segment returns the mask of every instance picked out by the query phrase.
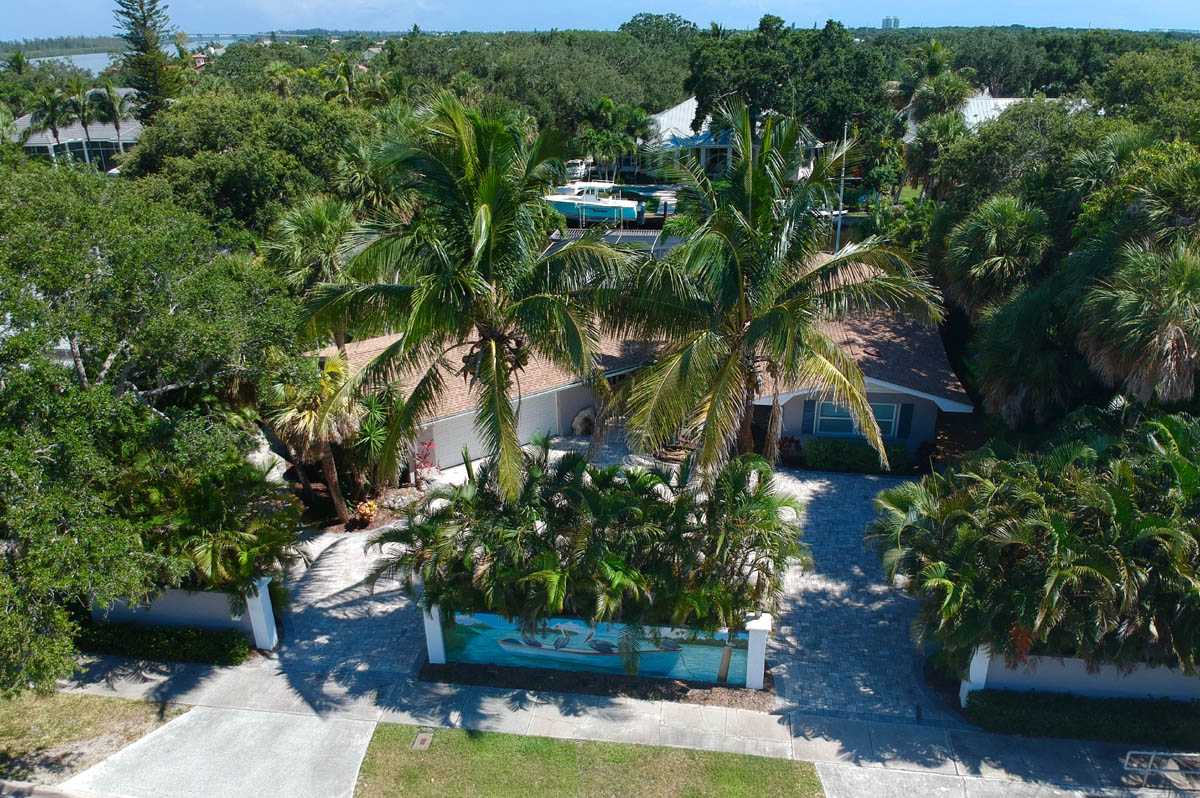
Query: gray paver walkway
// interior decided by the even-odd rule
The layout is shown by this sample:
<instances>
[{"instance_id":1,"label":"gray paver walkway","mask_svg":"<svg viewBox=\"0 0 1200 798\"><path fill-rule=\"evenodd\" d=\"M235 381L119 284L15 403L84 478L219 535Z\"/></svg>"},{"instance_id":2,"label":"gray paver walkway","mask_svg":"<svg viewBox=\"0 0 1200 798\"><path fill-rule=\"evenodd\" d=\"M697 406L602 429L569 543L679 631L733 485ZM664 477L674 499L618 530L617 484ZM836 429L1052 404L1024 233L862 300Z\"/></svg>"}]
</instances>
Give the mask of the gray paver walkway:
<instances>
[{"instance_id":1,"label":"gray paver walkway","mask_svg":"<svg viewBox=\"0 0 1200 798\"><path fill-rule=\"evenodd\" d=\"M813 551L815 570L805 573L794 567L785 578L785 598L768 654L781 704L810 713L861 719L916 722L919 705L923 724L962 725L925 686L921 673L922 659L909 638L910 623L916 612L916 602L884 583L878 557L864 546L863 533L874 516L872 500L879 491L900 481L887 477L780 470L777 476L777 487L798 497L805 505L804 540Z\"/></svg>"}]
</instances>

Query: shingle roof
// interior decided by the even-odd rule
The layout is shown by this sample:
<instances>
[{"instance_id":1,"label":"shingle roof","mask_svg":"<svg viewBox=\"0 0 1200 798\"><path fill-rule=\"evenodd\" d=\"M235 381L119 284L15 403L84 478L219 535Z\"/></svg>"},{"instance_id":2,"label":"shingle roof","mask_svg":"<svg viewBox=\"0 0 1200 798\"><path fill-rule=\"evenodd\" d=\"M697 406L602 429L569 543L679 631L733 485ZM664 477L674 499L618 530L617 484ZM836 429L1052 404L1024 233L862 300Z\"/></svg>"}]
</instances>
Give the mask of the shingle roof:
<instances>
[{"instance_id":1,"label":"shingle roof","mask_svg":"<svg viewBox=\"0 0 1200 798\"><path fill-rule=\"evenodd\" d=\"M600 340L598 364L605 373L611 376L643 365L652 358L654 346L643 342L619 339L606 336ZM519 395L530 395L580 382L581 378L540 357L533 356L519 374ZM464 379L454 374L445 374L447 389L436 406L432 419L439 418L473 409L477 399L475 392ZM351 373L357 373L387 348L401 339L401 335L388 335L347 343L346 348L348 366ZM401 387L408 388L419 378L417 373L400 378ZM310 354L322 357L332 356L337 349L331 345ZM518 398L516 385L509 393L510 398ZM455 355L451 353L449 358L453 364Z\"/></svg>"},{"instance_id":2,"label":"shingle roof","mask_svg":"<svg viewBox=\"0 0 1200 798\"><path fill-rule=\"evenodd\" d=\"M882 316L861 316L840 321L822 323L822 330L854 358L866 378L878 380L941 399L969 405L970 399L949 364L941 338L936 328L901 318Z\"/></svg>"}]
</instances>

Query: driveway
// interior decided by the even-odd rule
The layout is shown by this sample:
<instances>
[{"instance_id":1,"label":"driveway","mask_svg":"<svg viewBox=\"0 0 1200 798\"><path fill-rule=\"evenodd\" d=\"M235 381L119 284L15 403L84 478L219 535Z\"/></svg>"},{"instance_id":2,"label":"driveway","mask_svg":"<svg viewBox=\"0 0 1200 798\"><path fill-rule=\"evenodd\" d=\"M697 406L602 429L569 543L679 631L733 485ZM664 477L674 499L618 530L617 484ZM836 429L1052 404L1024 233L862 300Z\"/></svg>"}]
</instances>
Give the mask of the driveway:
<instances>
[{"instance_id":1,"label":"driveway","mask_svg":"<svg viewBox=\"0 0 1200 798\"><path fill-rule=\"evenodd\" d=\"M915 601L884 583L879 559L863 544L863 533L875 515L872 500L878 492L901 481L895 478L867 475L779 470L777 487L797 497L805 506L804 541L811 547L816 567L807 573L795 566L785 577L785 597L767 659L774 671L780 704L809 714L874 721L907 722L953 726L963 725L924 685L921 654L910 641L909 628L917 609Z\"/></svg>"}]
</instances>

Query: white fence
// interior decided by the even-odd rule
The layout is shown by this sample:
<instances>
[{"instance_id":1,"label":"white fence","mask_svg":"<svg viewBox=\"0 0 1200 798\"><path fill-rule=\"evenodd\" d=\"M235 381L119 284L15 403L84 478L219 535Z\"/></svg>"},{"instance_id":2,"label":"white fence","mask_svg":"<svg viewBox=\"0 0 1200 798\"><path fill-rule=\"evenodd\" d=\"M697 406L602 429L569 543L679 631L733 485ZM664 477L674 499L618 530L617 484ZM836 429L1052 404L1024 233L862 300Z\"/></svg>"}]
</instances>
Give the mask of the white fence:
<instances>
[{"instance_id":1,"label":"white fence","mask_svg":"<svg viewBox=\"0 0 1200 798\"><path fill-rule=\"evenodd\" d=\"M187 626L216 629L236 628L250 636L256 649L273 650L279 642L268 588L270 577L262 577L257 582L258 594L248 598L246 611L240 615L233 615L230 610L229 595L223 592L193 591L169 589L147 605L130 606L121 601L108 608L93 607L92 614L98 621L133 622L146 625L175 626Z\"/></svg>"},{"instance_id":2,"label":"white fence","mask_svg":"<svg viewBox=\"0 0 1200 798\"><path fill-rule=\"evenodd\" d=\"M985 688L1027 691L1031 690L1065 693L1096 697L1145 698L1170 698L1180 700L1200 699L1200 677L1186 676L1174 668L1138 665L1131 671L1123 671L1113 666L1102 666L1096 673L1089 672L1084 661L1079 659L1058 659L1050 657L1029 657L1029 664L1013 669L1007 667L1002 657L992 657L986 647L977 649L970 664L968 676L960 686L960 701L965 706L969 692Z\"/></svg>"}]
</instances>

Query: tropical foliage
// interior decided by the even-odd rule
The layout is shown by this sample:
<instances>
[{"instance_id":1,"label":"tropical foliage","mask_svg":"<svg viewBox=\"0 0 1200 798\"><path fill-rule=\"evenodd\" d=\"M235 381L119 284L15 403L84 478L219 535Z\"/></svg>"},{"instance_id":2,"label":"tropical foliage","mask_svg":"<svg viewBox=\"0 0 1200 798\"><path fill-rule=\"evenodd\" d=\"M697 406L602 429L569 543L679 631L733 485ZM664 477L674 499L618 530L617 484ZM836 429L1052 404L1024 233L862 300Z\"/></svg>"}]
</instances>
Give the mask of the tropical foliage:
<instances>
[{"instance_id":1,"label":"tropical foliage","mask_svg":"<svg viewBox=\"0 0 1200 798\"><path fill-rule=\"evenodd\" d=\"M1200 424L1188 415L1152 415L1125 427L1120 419L1090 411L1070 417L1058 442L1032 452L985 448L954 469L886 490L875 500L880 516L869 528L868 540L878 548L889 580L903 587L921 603L912 634L917 641L937 643L941 660L961 671L977 646L986 646L1013 667L1033 655L1081 658L1094 665L1169 665L1195 673L1200 647Z\"/></svg>"},{"instance_id":2,"label":"tropical foliage","mask_svg":"<svg viewBox=\"0 0 1200 798\"><path fill-rule=\"evenodd\" d=\"M706 492L699 491L690 462L675 472L591 465L581 455L569 454L553 463L548 457L548 441L543 438L524 450L522 476L516 499L508 498L493 463L471 472L465 484L432 492L409 511L406 521L373 539L386 556L375 576L400 576L412 589L420 579L424 606L437 605L447 620L455 613L494 612L534 629L541 619L566 613L597 623L611 620L650 625L689 625L701 628L741 627L748 612L774 608L789 560L807 556L798 540L800 506L774 492L771 466L757 456L744 456L727 463Z\"/></svg>"},{"instance_id":3,"label":"tropical foliage","mask_svg":"<svg viewBox=\"0 0 1200 798\"><path fill-rule=\"evenodd\" d=\"M584 293L592 274L610 273L624 254L598 241L598 234L582 237L549 254L542 253L552 220L542 199L560 173L561 144L551 132L530 136L498 119L467 110L452 94L441 94L422 110L420 135L382 149L380 160L398 175L396 191L414 193L421 209L414 223L399 229L387 223L365 225L365 244L351 268L357 282L324 285L310 307L316 323L334 328L352 318L359 333L396 332L402 336L345 383L344 394L364 384L384 387L404 378L411 387L406 402L391 415L392 433L384 450L384 470L395 474L400 441L411 440L416 423L430 414L452 378L465 380L478 401L475 425L487 450L496 456L498 478L507 496L515 496L519 486L520 450L515 409L508 399L517 392L521 371L535 355L575 374L604 381L596 366L598 330Z\"/></svg>"},{"instance_id":4,"label":"tropical foliage","mask_svg":"<svg viewBox=\"0 0 1200 798\"><path fill-rule=\"evenodd\" d=\"M808 171L803 163L807 131L790 119L768 119L756 136L749 109L738 104L724 111L718 122L729 130L735 155L721 180L711 180L694 160L678 171L679 214L668 231L686 238L665 260L646 262L618 278L620 285L604 295L603 312L618 332L664 343L658 361L630 381L627 430L636 444L653 451L680 434L697 440L697 467L709 473L735 454L753 452L752 407L758 395L774 397L766 458L773 462L780 421L779 394L794 385L818 386L846 407L885 463L880 432L867 403L861 370L819 325L855 312L903 311L928 321L940 318L933 288L893 249L874 237L824 256L829 224L819 213L829 206L835 178L849 151L835 146Z\"/></svg>"}]
</instances>

